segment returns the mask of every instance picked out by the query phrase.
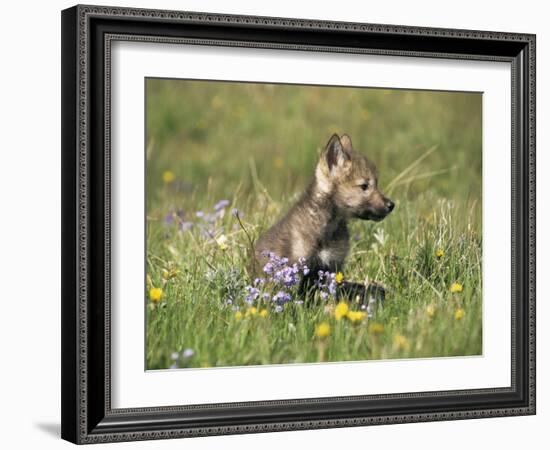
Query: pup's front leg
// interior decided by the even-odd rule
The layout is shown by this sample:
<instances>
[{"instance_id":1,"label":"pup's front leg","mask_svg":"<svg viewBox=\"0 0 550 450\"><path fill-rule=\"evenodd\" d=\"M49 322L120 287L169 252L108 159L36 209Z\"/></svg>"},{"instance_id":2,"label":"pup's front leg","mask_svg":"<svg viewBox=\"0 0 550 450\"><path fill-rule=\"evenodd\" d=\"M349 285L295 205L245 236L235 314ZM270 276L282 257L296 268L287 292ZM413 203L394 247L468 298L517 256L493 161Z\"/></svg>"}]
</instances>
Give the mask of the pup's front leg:
<instances>
[{"instance_id":1,"label":"pup's front leg","mask_svg":"<svg viewBox=\"0 0 550 450\"><path fill-rule=\"evenodd\" d=\"M371 299L373 299L378 302L384 302L386 290L382 285L375 283L368 283L367 285L360 283L347 281L343 281L342 283L337 285L336 295L337 299L346 299L352 302L356 302L360 304L368 304ZM308 275L303 277L299 286L298 295L302 298L313 294L318 288L316 281L318 281L318 271L316 270L310 272Z\"/></svg>"},{"instance_id":2,"label":"pup's front leg","mask_svg":"<svg viewBox=\"0 0 550 450\"><path fill-rule=\"evenodd\" d=\"M318 279L317 270L313 271L312 269L309 274L302 277L298 290L298 296L303 299L309 296L314 294L317 289L316 283Z\"/></svg>"}]
</instances>

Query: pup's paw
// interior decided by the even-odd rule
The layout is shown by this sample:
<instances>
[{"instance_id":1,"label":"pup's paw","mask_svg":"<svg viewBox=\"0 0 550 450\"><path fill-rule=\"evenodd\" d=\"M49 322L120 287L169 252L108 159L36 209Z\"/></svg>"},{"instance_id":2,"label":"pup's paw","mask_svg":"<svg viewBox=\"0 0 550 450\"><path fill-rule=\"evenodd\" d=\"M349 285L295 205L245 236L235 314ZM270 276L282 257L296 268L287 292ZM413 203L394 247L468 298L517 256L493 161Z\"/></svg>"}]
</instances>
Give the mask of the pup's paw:
<instances>
[{"instance_id":1,"label":"pup's paw","mask_svg":"<svg viewBox=\"0 0 550 450\"><path fill-rule=\"evenodd\" d=\"M371 305L375 303L383 303L386 297L386 288L381 283L373 282L361 283L345 281L338 286L337 298L342 299L346 299L360 305Z\"/></svg>"}]
</instances>

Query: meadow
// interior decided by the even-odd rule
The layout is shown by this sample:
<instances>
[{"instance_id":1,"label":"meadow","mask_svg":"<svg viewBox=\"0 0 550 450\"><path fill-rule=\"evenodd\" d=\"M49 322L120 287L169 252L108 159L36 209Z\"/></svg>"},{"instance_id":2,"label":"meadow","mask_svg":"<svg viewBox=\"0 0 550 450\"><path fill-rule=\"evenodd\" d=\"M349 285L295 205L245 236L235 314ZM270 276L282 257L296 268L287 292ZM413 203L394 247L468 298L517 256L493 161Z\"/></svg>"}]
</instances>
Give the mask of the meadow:
<instances>
[{"instance_id":1,"label":"meadow","mask_svg":"<svg viewBox=\"0 0 550 450\"><path fill-rule=\"evenodd\" d=\"M148 79L146 86L146 236L147 252L145 289L147 369L210 367L476 355L482 352L482 254L481 173L482 163L481 94L461 93ZM311 179L318 156L333 132L352 136L355 149L364 153L378 166L380 189L396 203L396 208L383 222L351 221L351 248L344 270L336 277L354 281L374 280L386 286L386 299L365 309L350 299L302 299L295 295L282 305L267 298L247 299L255 282L247 272L249 251L255 239L287 210ZM276 286L263 288L270 295L277 291Z\"/></svg>"}]
</instances>

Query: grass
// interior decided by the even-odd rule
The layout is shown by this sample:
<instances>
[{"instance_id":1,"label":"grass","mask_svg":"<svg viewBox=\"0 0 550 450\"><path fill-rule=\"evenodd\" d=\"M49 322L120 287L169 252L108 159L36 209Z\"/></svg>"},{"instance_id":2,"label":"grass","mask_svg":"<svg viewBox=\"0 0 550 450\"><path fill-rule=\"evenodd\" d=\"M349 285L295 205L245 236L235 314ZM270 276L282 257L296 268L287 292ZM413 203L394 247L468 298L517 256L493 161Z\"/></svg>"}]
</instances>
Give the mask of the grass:
<instances>
[{"instance_id":1,"label":"grass","mask_svg":"<svg viewBox=\"0 0 550 450\"><path fill-rule=\"evenodd\" d=\"M482 354L481 237L481 98L480 94L202 82L151 79L147 81L147 325L146 359L149 370L167 368L174 364L172 353L192 349L176 363L181 367L203 367L469 355ZM333 301L310 301L305 304L288 303L280 314L269 304L260 304L252 311L244 301L250 243L291 205L311 177L319 151L333 132L350 134L357 149L367 154L379 167L381 189L397 203L396 210L381 223L355 221L351 223L351 249L344 272L345 279L361 281L366 278L384 283L388 290L386 301L375 309L371 317L354 322L346 317L336 320ZM215 204L223 198L231 203L210 219ZM451 292L452 283L459 283L462 292ZM242 224L230 211L237 207ZM200 210L206 217L196 217Z\"/></svg>"}]
</instances>

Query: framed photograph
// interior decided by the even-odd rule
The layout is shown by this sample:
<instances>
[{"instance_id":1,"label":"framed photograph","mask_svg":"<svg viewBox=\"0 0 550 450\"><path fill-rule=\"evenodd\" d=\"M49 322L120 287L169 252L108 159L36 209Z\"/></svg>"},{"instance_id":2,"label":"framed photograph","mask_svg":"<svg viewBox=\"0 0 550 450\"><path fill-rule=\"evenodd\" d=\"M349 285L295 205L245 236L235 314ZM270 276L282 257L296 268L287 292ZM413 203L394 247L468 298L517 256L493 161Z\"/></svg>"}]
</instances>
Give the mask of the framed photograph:
<instances>
[{"instance_id":1,"label":"framed photograph","mask_svg":"<svg viewBox=\"0 0 550 450\"><path fill-rule=\"evenodd\" d=\"M76 6L62 11L62 437L78 444L535 414L535 35L91 6Z\"/></svg>"}]
</instances>

